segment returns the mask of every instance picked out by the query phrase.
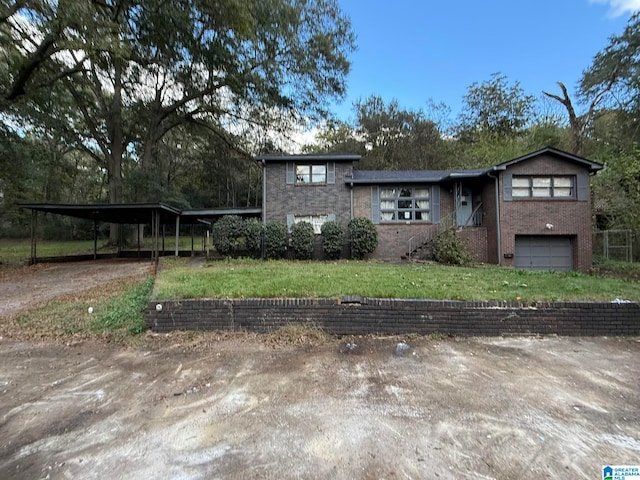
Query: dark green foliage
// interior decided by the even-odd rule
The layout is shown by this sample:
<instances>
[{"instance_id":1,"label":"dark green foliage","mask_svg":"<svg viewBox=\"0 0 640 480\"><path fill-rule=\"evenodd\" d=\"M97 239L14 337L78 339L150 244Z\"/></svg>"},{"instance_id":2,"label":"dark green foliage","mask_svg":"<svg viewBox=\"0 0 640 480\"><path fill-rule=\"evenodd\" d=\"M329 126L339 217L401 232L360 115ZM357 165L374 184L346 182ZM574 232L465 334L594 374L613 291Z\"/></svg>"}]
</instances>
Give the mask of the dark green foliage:
<instances>
[{"instance_id":1,"label":"dark green foliage","mask_svg":"<svg viewBox=\"0 0 640 480\"><path fill-rule=\"evenodd\" d=\"M212 228L213 244L218 253L223 256L231 256L235 255L240 251L245 248L245 226L241 217L234 215L228 215L223 217L214 224Z\"/></svg>"},{"instance_id":2,"label":"dark green foliage","mask_svg":"<svg viewBox=\"0 0 640 480\"><path fill-rule=\"evenodd\" d=\"M302 260L307 260L312 258L314 237L315 237L313 226L307 222L300 222L293 225L291 233L291 243L295 257Z\"/></svg>"},{"instance_id":3,"label":"dark green foliage","mask_svg":"<svg viewBox=\"0 0 640 480\"><path fill-rule=\"evenodd\" d=\"M262 238L264 231L264 224L260 221L254 218L244 220L245 245L250 256L257 257L261 256L262 244Z\"/></svg>"},{"instance_id":4,"label":"dark green foliage","mask_svg":"<svg viewBox=\"0 0 640 480\"><path fill-rule=\"evenodd\" d=\"M350 221L348 226L350 242L351 242L351 256L355 259L363 259L367 255L373 252L376 248L378 244L377 232L374 224L369 219L362 217L356 217Z\"/></svg>"},{"instance_id":5,"label":"dark green foliage","mask_svg":"<svg viewBox=\"0 0 640 480\"><path fill-rule=\"evenodd\" d=\"M465 265L470 264L473 260L470 254L469 254L463 241L460 237L456 235L455 230L451 229L447 229L436 236L434 240L434 258L440 263L456 265Z\"/></svg>"},{"instance_id":6,"label":"dark green foliage","mask_svg":"<svg viewBox=\"0 0 640 480\"><path fill-rule=\"evenodd\" d=\"M266 224L264 232L264 250L265 258L270 259L280 259L285 257L287 250L287 239L288 231L287 227L284 223L274 222L270 222Z\"/></svg>"},{"instance_id":7,"label":"dark green foliage","mask_svg":"<svg viewBox=\"0 0 640 480\"><path fill-rule=\"evenodd\" d=\"M523 130L531 120L534 109L535 97L526 93L518 81L510 86L506 76L499 73L493 73L490 80L480 83L474 82L468 89L467 93L463 99L464 107L461 117L461 135L468 136L472 139L480 134L494 134L500 136L512 136Z\"/></svg>"},{"instance_id":8,"label":"dark green foliage","mask_svg":"<svg viewBox=\"0 0 640 480\"><path fill-rule=\"evenodd\" d=\"M323 249L324 257L331 260L340 258L341 253L344 245L344 234L342 226L337 221L326 221L321 228L321 232L323 239Z\"/></svg>"}]
</instances>

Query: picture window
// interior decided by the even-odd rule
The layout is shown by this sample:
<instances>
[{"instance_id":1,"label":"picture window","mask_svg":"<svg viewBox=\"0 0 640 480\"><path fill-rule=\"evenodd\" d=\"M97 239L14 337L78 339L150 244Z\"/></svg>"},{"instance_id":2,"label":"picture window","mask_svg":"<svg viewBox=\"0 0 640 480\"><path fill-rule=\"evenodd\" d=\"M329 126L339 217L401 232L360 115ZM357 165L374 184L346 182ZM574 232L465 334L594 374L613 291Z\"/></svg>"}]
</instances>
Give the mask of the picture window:
<instances>
[{"instance_id":1,"label":"picture window","mask_svg":"<svg viewBox=\"0 0 640 480\"><path fill-rule=\"evenodd\" d=\"M430 189L422 187L386 187L380 189L380 220L383 222L395 222L418 221L428 222L431 221L430 208Z\"/></svg>"}]
</instances>

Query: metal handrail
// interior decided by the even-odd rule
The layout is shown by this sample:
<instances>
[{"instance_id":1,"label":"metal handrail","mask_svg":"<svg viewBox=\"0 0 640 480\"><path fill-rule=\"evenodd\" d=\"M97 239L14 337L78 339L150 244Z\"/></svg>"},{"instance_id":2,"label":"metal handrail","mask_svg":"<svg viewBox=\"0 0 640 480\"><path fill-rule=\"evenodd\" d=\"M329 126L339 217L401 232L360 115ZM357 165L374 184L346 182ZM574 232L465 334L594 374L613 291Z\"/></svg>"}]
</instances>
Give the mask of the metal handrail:
<instances>
[{"instance_id":1,"label":"metal handrail","mask_svg":"<svg viewBox=\"0 0 640 480\"><path fill-rule=\"evenodd\" d=\"M463 227L469 226L471 221L471 226L481 226L482 222L481 221L482 217L481 214L482 212L480 210L483 204L481 201L472 212L464 224Z\"/></svg>"}]
</instances>

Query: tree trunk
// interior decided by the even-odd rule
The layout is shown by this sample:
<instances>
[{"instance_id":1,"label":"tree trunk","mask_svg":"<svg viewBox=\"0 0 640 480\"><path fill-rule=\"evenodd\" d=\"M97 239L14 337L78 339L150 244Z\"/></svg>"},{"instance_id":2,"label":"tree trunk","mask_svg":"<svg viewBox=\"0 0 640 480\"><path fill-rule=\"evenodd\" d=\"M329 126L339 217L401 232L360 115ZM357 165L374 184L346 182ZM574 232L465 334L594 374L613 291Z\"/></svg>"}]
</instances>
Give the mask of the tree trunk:
<instances>
[{"instance_id":1,"label":"tree trunk","mask_svg":"<svg viewBox=\"0 0 640 480\"><path fill-rule=\"evenodd\" d=\"M122 202L122 162L124 150L124 137L122 121L122 67L121 62L116 60L114 63L114 92L113 97L107 117L107 127L109 132L110 154L107 160L108 164L109 204L118 204ZM110 234L109 243L113 245L117 244L120 236L120 225L113 223L110 227Z\"/></svg>"}]
</instances>

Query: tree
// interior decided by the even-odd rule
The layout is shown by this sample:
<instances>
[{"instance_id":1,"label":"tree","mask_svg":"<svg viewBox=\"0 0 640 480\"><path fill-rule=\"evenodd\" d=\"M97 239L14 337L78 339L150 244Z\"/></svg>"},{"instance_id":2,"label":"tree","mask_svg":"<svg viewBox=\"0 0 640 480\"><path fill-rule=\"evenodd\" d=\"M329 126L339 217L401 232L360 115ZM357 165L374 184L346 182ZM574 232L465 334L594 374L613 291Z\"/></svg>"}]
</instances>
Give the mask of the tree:
<instances>
[{"instance_id":1,"label":"tree","mask_svg":"<svg viewBox=\"0 0 640 480\"><path fill-rule=\"evenodd\" d=\"M580 99L593 105L596 112L586 128L587 147L591 157L605 164L605 170L599 173L594 180L593 187L595 201L602 213L608 217L610 227L640 229L640 164L638 160L640 153L640 126L637 120L640 113L640 12L631 16L622 34L612 36L607 46L596 54L591 65L584 73L579 85Z\"/></svg>"},{"instance_id":2,"label":"tree","mask_svg":"<svg viewBox=\"0 0 640 480\"><path fill-rule=\"evenodd\" d=\"M350 153L365 154L365 144L359 136L356 127L345 121L329 119L323 126L323 127L316 136L316 144L312 145L305 145L303 150L308 153Z\"/></svg>"},{"instance_id":3,"label":"tree","mask_svg":"<svg viewBox=\"0 0 640 480\"><path fill-rule=\"evenodd\" d=\"M597 108L602 98L608 91L608 89L598 92L591 100L588 108L585 113L578 115L575 109L566 87L561 81L556 82L562 91L562 96L555 95L547 92L543 92L544 95L557 101L565 107L568 115L572 141L571 152L577 155L581 155L583 148L585 134L587 127L597 113Z\"/></svg>"},{"instance_id":4,"label":"tree","mask_svg":"<svg viewBox=\"0 0 640 480\"><path fill-rule=\"evenodd\" d=\"M507 83L507 77L498 73L494 73L489 80L480 84L476 82L471 85L463 99L463 111L460 117L459 133L462 137L469 136L473 138L474 134L495 134L499 136L513 136L521 132L531 121L534 110L535 97L526 94L517 80L512 86Z\"/></svg>"},{"instance_id":5,"label":"tree","mask_svg":"<svg viewBox=\"0 0 640 480\"><path fill-rule=\"evenodd\" d=\"M2 14L2 35L9 45L6 50L13 60L2 74L4 93L16 88L16 79L38 50L38 45L23 46L28 32L36 39L52 34L51 47L43 46L44 54L27 73L23 86L49 84L51 96L56 99L68 94L72 100L67 111L51 122L66 120L79 146L108 172L110 202L115 203L122 201L123 162L131 158L145 168L154 169L162 139L175 128L188 123L202 126L221 138L240 125L252 124L266 127L272 119L286 111L290 117L320 118L332 99L343 95L349 66L348 55L354 48L354 37L348 20L340 11L335 0L251 0L240 3L234 0L161 0L89 2L81 8L71 1L35 0L31 2L16 2ZM15 33L15 26L26 24L21 35ZM47 73L47 82L36 79Z\"/></svg>"},{"instance_id":6,"label":"tree","mask_svg":"<svg viewBox=\"0 0 640 480\"><path fill-rule=\"evenodd\" d=\"M595 55L591 66L584 73L579 85L579 92L582 100L592 102L602 103L601 107L629 111L640 112L640 11L631 16L624 31L621 35L615 35L610 38L609 45Z\"/></svg>"},{"instance_id":7,"label":"tree","mask_svg":"<svg viewBox=\"0 0 640 480\"><path fill-rule=\"evenodd\" d=\"M418 169L437 168L440 157L441 135L436 124L426 118L422 110L415 111L402 109L396 100L386 103L381 97L372 96L365 100L357 102L354 106L357 118L357 132L365 144L365 151L362 162L367 168L388 169Z\"/></svg>"},{"instance_id":8,"label":"tree","mask_svg":"<svg viewBox=\"0 0 640 480\"><path fill-rule=\"evenodd\" d=\"M0 70L0 101L4 104L15 102L40 90L47 89L64 79L77 73L83 69L85 59L108 45L109 38L104 36L105 26L102 22L109 19L100 13L106 5L94 0L82 2L70 0L60 0L56 2L45 0L4 0L0 5L0 50L6 62L4 70ZM72 62L69 53L73 51L83 51L84 55L77 57Z\"/></svg>"}]
</instances>

